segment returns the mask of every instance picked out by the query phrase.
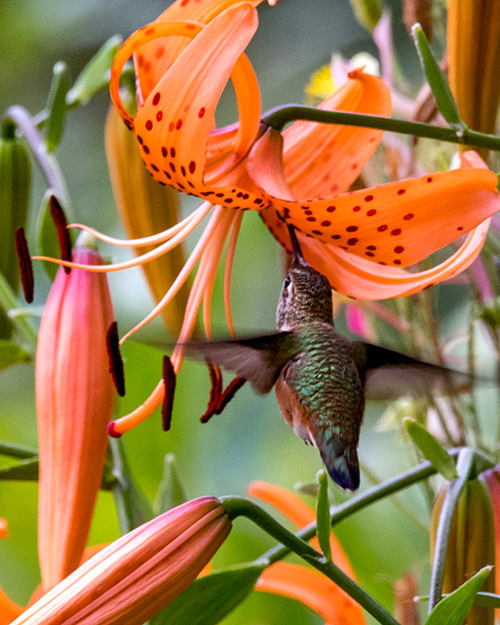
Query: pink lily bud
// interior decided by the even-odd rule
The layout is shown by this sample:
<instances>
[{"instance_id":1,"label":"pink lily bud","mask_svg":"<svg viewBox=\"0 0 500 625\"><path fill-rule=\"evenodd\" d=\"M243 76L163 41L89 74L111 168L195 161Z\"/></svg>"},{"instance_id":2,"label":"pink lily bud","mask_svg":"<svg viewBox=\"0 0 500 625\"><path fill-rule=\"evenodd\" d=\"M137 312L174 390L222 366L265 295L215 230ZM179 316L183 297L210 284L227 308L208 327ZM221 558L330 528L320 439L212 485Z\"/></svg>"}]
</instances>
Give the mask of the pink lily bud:
<instances>
[{"instance_id":1,"label":"pink lily bud","mask_svg":"<svg viewBox=\"0 0 500 625\"><path fill-rule=\"evenodd\" d=\"M106 276L74 269L68 275L61 267L53 284L43 313L39 336L36 360L36 397L40 461L38 529L39 555L43 586L46 591L54 586L79 566L86 543L96 498L101 482L107 443L107 425L112 414L114 389L110 373L106 348L106 332L113 319L112 307ZM77 246L74 251L75 262L95 265L103 263L98 253L88 247Z\"/></svg>"},{"instance_id":2,"label":"pink lily bud","mask_svg":"<svg viewBox=\"0 0 500 625\"><path fill-rule=\"evenodd\" d=\"M156 614L186 589L210 560L228 535L231 528L231 521L218 499L211 497L201 497L181 505L140 526L103 549L45 595L18 618L11 625L58 625L64 623L77 623L81 625L140 625Z\"/></svg>"}]
</instances>

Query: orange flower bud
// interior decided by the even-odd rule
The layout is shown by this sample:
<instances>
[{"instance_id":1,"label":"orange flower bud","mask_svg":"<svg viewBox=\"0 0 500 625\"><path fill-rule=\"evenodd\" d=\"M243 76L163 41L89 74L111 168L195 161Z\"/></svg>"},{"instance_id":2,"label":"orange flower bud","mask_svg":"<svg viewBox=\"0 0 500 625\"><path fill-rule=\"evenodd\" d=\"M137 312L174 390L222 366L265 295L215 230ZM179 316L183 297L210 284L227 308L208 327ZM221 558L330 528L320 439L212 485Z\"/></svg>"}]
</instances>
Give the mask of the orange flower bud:
<instances>
[{"instance_id":1,"label":"orange flower bud","mask_svg":"<svg viewBox=\"0 0 500 625\"><path fill-rule=\"evenodd\" d=\"M218 499L211 497L201 497L181 505L142 525L109 545L75 571L24 612L12 625L59 625L63 623L77 623L81 625L140 625L156 614L186 589L210 560L227 536L231 528L231 522Z\"/></svg>"},{"instance_id":2,"label":"orange flower bud","mask_svg":"<svg viewBox=\"0 0 500 625\"><path fill-rule=\"evenodd\" d=\"M464 122L472 129L487 133L494 133L500 95L500 82L497 76L500 59L500 3L494 0L448 0L447 38L448 60L449 68L448 72L450 87L457 102L459 112ZM488 150L477 150L484 158Z\"/></svg>"},{"instance_id":3,"label":"orange flower bud","mask_svg":"<svg viewBox=\"0 0 500 625\"><path fill-rule=\"evenodd\" d=\"M500 463L493 468L482 473L482 476L489 489L492 503L495 528L495 553L496 561L500 563ZM497 574L495 580L495 590L496 594L500 594L500 574ZM496 615L497 619L500 619L500 609L496 609Z\"/></svg>"},{"instance_id":4,"label":"orange flower bud","mask_svg":"<svg viewBox=\"0 0 500 625\"><path fill-rule=\"evenodd\" d=\"M114 390L106 350L106 332L113 319L113 311L105 275L74 269L68 274L60 268L52 287L43 313L39 336L36 360L36 396L40 462L38 537L40 564L44 589L48 590L79 566L85 546L95 502L102 476L107 443L107 424L112 414ZM74 249L74 261L89 264L103 264L97 251L81 246Z\"/></svg>"},{"instance_id":5,"label":"orange flower bud","mask_svg":"<svg viewBox=\"0 0 500 625\"><path fill-rule=\"evenodd\" d=\"M469 480L460 495L452 521L443 582L443 593L450 593L461 585L484 566L495 564L495 537L493 513L491 499L486 485L483 480ZM494 625L494 612L493 608L473 606L467 617L467 625ZM431 560L433 556L436 534L441 510L448 487L446 483L437 495L433 511L431 523ZM495 575L493 570L488 577L481 590L488 592L494 592L495 586Z\"/></svg>"}]
</instances>

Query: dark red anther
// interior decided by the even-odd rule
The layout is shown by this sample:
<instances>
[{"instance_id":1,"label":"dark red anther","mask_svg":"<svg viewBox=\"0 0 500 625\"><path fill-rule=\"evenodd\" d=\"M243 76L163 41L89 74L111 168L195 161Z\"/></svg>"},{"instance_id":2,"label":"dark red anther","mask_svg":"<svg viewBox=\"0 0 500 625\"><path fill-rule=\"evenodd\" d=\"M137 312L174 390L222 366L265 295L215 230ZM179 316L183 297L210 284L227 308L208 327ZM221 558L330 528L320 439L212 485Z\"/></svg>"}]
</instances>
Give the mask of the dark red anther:
<instances>
[{"instance_id":1,"label":"dark red anther","mask_svg":"<svg viewBox=\"0 0 500 625\"><path fill-rule=\"evenodd\" d=\"M118 394L123 397L125 394L125 389L124 368L119 346L119 338L116 320L110 324L110 325L107 331L106 338L106 345L109 362L109 370Z\"/></svg>"},{"instance_id":2,"label":"dark red anther","mask_svg":"<svg viewBox=\"0 0 500 625\"><path fill-rule=\"evenodd\" d=\"M116 431L116 426L114 421L108 424L108 428L107 428L109 436L116 439L121 438L122 434Z\"/></svg>"},{"instance_id":3,"label":"dark red anther","mask_svg":"<svg viewBox=\"0 0 500 625\"><path fill-rule=\"evenodd\" d=\"M162 422L164 431L170 430L171 424L174 396L176 383L176 375L171 360L167 354L163 358L163 378L165 389L165 393L162 408Z\"/></svg>"},{"instance_id":4,"label":"dark red anther","mask_svg":"<svg viewBox=\"0 0 500 625\"><path fill-rule=\"evenodd\" d=\"M221 398L223 389L222 384L222 376L219 366L209 360L206 360L209 370L211 385L210 397L206 411L200 419L202 423L206 423L214 415Z\"/></svg>"},{"instance_id":5,"label":"dark red anther","mask_svg":"<svg viewBox=\"0 0 500 625\"><path fill-rule=\"evenodd\" d=\"M225 390L223 390L222 379L222 375L219 367L215 364L207 361L212 385L210 397L206 412L199 420L203 423L207 423L213 416L221 413L237 392L247 380L242 377L237 377L233 379Z\"/></svg>"},{"instance_id":6,"label":"dark red anther","mask_svg":"<svg viewBox=\"0 0 500 625\"><path fill-rule=\"evenodd\" d=\"M19 227L15 233L15 245L17 254L19 259L20 273L24 297L27 303L32 303L34 292L34 280L32 263L26 238L23 227Z\"/></svg>"},{"instance_id":7,"label":"dark red anther","mask_svg":"<svg viewBox=\"0 0 500 625\"><path fill-rule=\"evenodd\" d=\"M220 398L214 414L220 414L224 410L226 406L232 399L238 390L244 385L247 380L243 377L235 377L230 383Z\"/></svg>"},{"instance_id":8,"label":"dark red anther","mask_svg":"<svg viewBox=\"0 0 500 625\"><path fill-rule=\"evenodd\" d=\"M58 239L61 251L61 259L67 261L72 261L71 250L71 240L69 232L67 228L67 220L63 210L57 198L53 194L49 200L50 210L52 218L57 229ZM72 269L69 267L64 267L64 270L68 275Z\"/></svg>"}]
</instances>

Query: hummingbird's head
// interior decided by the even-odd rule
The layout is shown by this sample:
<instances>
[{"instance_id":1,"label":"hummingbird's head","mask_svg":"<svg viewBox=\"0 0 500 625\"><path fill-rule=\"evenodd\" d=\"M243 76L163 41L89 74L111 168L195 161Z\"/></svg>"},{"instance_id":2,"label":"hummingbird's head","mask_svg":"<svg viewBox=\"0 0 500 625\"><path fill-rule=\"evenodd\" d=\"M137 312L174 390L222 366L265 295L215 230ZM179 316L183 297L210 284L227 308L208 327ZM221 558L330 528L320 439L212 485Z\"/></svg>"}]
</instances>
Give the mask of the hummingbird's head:
<instances>
[{"instance_id":1,"label":"hummingbird's head","mask_svg":"<svg viewBox=\"0 0 500 625\"><path fill-rule=\"evenodd\" d=\"M313 321L318 321L333 324L333 317L331 287L326 277L309 265L302 255L294 229L289 226L293 252L293 260L284 281L277 309L276 320L279 331L288 330L298 325Z\"/></svg>"}]
</instances>

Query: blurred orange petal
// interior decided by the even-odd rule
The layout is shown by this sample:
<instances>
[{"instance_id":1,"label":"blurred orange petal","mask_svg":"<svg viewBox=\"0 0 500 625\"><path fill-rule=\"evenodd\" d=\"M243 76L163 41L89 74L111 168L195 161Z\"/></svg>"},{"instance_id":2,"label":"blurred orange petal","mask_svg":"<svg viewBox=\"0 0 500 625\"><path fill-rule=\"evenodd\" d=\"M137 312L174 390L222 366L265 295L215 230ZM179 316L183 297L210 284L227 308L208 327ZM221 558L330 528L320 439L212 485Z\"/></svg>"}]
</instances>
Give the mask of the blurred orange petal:
<instances>
[{"instance_id":1,"label":"blurred orange petal","mask_svg":"<svg viewBox=\"0 0 500 625\"><path fill-rule=\"evenodd\" d=\"M363 616L361 607L332 581L317 571L295 564L283 562L277 562L263 572L256 584L256 590L272 593L299 600L323 618L326 625L365 625L366 621Z\"/></svg>"}]
</instances>

